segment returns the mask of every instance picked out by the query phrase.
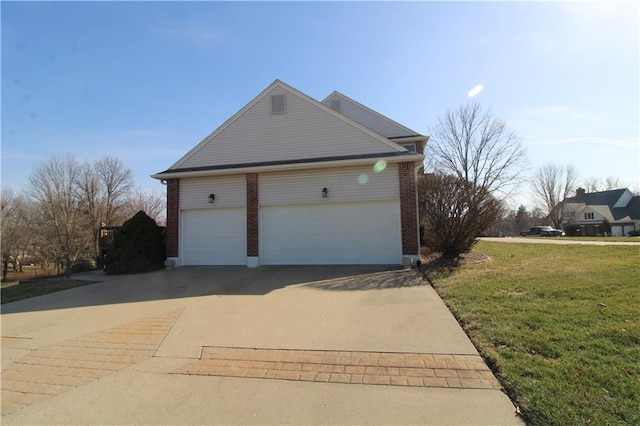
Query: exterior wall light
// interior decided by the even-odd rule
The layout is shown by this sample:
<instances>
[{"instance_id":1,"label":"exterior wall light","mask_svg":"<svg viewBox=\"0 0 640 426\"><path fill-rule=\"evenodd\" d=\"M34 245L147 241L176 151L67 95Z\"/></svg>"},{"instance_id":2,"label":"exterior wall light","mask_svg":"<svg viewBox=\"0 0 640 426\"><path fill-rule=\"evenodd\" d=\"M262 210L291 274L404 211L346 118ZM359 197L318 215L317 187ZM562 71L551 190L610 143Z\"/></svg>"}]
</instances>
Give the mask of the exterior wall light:
<instances>
[{"instance_id":1,"label":"exterior wall light","mask_svg":"<svg viewBox=\"0 0 640 426\"><path fill-rule=\"evenodd\" d=\"M326 187L322 189L322 197L325 198L328 196L328 191Z\"/></svg>"},{"instance_id":2,"label":"exterior wall light","mask_svg":"<svg viewBox=\"0 0 640 426\"><path fill-rule=\"evenodd\" d=\"M214 203L215 199L215 194L209 194L208 198L208 202L210 203Z\"/></svg>"}]
</instances>

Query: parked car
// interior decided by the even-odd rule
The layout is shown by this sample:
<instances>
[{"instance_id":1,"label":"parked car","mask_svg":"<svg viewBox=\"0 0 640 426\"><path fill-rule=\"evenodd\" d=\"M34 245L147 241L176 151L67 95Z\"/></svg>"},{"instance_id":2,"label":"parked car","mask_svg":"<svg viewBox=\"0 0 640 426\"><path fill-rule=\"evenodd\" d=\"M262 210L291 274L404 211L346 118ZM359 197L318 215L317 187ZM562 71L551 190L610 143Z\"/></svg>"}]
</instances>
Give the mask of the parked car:
<instances>
[{"instance_id":1,"label":"parked car","mask_svg":"<svg viewBox=\"0 0 640 426\"><path fill-rule=\"evenodd\" d=\"M561 230L555 229L550 226L534 226L528 231L523 231L519 234L522 236L545 236L552 237L561 236L565 236L565 232Z\"/></svg>"}]
</instances>

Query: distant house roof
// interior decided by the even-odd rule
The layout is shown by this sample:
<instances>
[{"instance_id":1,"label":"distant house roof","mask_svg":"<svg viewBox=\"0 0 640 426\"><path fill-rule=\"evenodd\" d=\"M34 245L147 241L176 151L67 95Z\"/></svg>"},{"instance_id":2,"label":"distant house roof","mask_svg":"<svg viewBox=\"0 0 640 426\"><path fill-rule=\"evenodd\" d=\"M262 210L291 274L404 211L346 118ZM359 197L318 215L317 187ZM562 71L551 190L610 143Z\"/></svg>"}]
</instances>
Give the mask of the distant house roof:
<instances>
[{"instance_id":1,"label":"distant house roof","mask_svg":"<svg viewBox=\"0 0 640 426\"><path fill-rule=\"evenodd\" d=\"M640 196L637 195L633 197L632 198L627 206L632 218L640 219Z\"/></svg>"},{"instance_id":2,"label":"distant house roof","mask_svg":"<svg viewBox=\"0 0 640 426\"><path fill-rule=\"evenodd\" d=\"M621 189L579 194L573 197L567 198L564 202L571 203L583 203L589 205L606 205L613 207L627 189Z\"/></svg>"},{"instance_id":3,"label":"distant house roof","mask_svg":"<svg viewBox=\"0 0 640 426\"><path fill-rule=\"evenodd\" d=\"M582 204L589 209L598 213L603 217L612 222L624 222L636 220L640 220L640 196L635 196L631 197L631 194L627 188L587 193L579 189L574 197L566 198L565 204Z\"/></svg>"}]
</instances>

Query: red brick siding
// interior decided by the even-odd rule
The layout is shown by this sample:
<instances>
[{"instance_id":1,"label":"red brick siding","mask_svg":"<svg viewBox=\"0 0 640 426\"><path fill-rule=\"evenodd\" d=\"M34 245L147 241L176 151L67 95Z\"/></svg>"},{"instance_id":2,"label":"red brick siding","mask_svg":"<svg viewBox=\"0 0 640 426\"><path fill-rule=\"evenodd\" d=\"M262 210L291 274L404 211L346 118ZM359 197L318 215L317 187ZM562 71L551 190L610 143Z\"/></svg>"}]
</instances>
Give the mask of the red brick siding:
<instances>
[{"instance_id":1,"label":"red brick siding","mask_svg":"<svg viewBox=\"0 0 640 426\"><path fill-rule=\"evenodd\" d=\"M414 256L418 255L419 247L416 186L414 171L414 164L409 162L399 163L399 178L400 200L401 216L402 238L402 249L403 255L410 255Z\"/></svg>"},{"instance_id":2,"label":"red brick siding","mask_svg":"<svg viewBox=\"0 0 640 426\"><path fill-rule=\"evenodd\" d=\"M259 237L258 214L258 173L250 173L246 175L246 194L247 200L246 204L247 224L247 256L252 257L257 257L259 254Z\"/></svg>"},{"instance_id":3,"label":"red brick siding","mask_svg":"<svg viewBox=\"0 0 640 426\"><path fill-rule=\"evenodd\" d=\"M179 179L169 179L167 182L167 213L166 236L166 257L178 257L178 243L179 221Z\"/></svg>"}]
</instances>

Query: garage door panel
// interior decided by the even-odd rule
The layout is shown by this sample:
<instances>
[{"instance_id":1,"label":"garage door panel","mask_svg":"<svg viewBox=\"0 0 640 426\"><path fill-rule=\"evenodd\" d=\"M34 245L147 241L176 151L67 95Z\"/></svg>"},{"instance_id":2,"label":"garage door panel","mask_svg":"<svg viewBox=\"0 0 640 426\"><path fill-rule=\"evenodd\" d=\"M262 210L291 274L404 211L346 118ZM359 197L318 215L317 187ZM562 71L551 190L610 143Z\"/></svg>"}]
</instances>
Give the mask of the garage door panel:
<instances>
[{"instance_id":1,"label":"garage door panel","mask_svg":"<svg viewBox=\"0 0 640 426\"><path fill-rule=\"evenodd\" d=\"M183 265L242 265L246 263L246 208L233 208L231 209L203 209L182 211L181 256Z\"/></svg>"},{"instance_id":2,"label":"garage door panel","mask_svg":"<svg viewBox=\"0 0 640 426\"><path fill-rule=\"evenodd\" d=\"M394 201L363 203L341 203L299 206L269 206L262 209L262 236L261 243L262 263L267 264L396 264L401 262L400 220L399 203Z\"/></svg>"}]
</instances>

